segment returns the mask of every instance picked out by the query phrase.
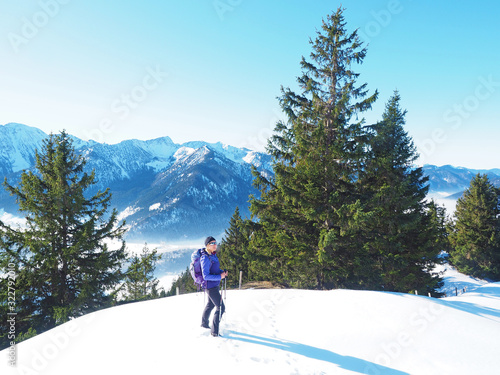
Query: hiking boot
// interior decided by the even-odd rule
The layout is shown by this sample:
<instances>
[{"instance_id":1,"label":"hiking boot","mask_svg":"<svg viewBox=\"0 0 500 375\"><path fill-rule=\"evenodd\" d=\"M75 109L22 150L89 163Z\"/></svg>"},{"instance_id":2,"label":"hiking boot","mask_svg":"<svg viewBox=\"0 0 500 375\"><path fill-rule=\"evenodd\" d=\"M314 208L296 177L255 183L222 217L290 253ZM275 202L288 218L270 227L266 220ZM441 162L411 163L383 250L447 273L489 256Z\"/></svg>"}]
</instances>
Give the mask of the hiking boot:
<instances>
[{"instance_id":1,"label":"hiking boot","mask_svg":"<svg viewBox=\"0 0 500 375\"><path fill-rule=\"evenodd\" d=\"M206 324L202 324L201 327L203 328L210 329L210 326Z\"/></svg>"},{"instance_id":2,"label":"hiking boot","mask_svg":"<svg viewBox=\"0 0 500 375\"><path fill-rule=\"evenodd\" d=\"M214 337L218 337L221 336L217 333L213 332L210 334Z\"/></svg>"}]
</instances>

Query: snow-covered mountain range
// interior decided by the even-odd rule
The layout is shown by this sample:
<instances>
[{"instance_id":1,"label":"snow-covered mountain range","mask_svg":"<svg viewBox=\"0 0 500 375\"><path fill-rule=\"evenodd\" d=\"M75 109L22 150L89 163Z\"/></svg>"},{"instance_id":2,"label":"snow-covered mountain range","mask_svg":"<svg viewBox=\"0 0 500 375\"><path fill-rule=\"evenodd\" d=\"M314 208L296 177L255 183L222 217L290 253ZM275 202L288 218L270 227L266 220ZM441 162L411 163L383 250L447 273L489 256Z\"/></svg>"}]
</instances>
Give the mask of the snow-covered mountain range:
<instances>
[{"instance_id":1,"label":"snow-covered mountain range","mask_svg":"<svg viewBox=\"0 0 500 375\"><path fill-rule=\"evenodd\" d=\"M236 207L240 208L242 215L248 215L248 196L259 192L252 187L251 165L266 173L271 173L270 158L267 154L217 143L195 142L175 144L168 136L147 141L129 140L112 145L74 139L74 147L87 158L87 170L95 169L97 182L93 190L103 190L109 187L112 194L112 206L118 209L121 219L125 219L130 227L127 238L136 240L161 241L205 237L209 232L218 235L224 231ZM2 151L0 158L0 177L6 177L10 184L16 184L22 171L34 167L35 151L41 149L44 140L49 136L37 128L12 123L0 127L0 143ZM0 209L15 216L17 212L17 205L4 189L0 189Z\"/></svg>"},{"instance_id":2,"label":"snow-covered mountain range","mask_svg":"<svg viewBox=\"0 0 500 375\"><path fill-rule=\"evenodd\" d=\"M120 218L125 219L130 228L127 235L128 240L145 241L162 241L201 238L208 234L219 235L227 228L229 221L237 205L243 217L248 215L248 196L259 192L252 186L251 165L270 175L272 171L270 156L264 153L217 143L209 143L200 141L176 144L168 136L147 141L129 140L113 145L81 140L74 137L74 147L87 158L87 170L95 169L97 180L95 191L110 188L112 195L112 206L117 208L120 213ZM20 124L11 123L0 127L0 177L6 177L10 184L16 184L22 171L34 167L36 149L40 150L48 135L39 129ZM481 171L449 166L438 167L426 164L424 171L430 178L430 196L450 199L452 203L469 185L470 179L478 172L487 173L494 184L500 187L500 169ZM18 215L16 202L4 189L0 189L0 212Z\"/></svg>"},{"instance_id":3,"label":"snow-covered mountain range","mask_svg":"<svg viewBox=\"0 0 500 375\"><path fill-rule=\"evenodd\" d=\"M470 169L448 165L438 167L433 165L425 165L423 168L425 174L429 176L430 188L431 192L440 192L444 194L449 194L449 198L457 199L462 195L463 191L469 187L471 179L478 173L486 174L491 182L496 186L500 186L500 169L480 170L474 169Z\"/></svg>"}]
</instances>

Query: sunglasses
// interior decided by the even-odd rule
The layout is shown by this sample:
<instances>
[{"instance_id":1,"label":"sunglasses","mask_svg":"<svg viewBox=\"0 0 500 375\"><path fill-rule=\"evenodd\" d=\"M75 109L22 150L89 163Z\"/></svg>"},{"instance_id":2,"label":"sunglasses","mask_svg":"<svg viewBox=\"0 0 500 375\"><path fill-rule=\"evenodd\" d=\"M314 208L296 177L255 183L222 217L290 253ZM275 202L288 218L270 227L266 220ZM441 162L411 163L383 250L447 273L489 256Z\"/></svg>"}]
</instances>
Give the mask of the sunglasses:
<instances>
[{"instance_id":1,"label":"sunglasses","mask_svg":"<svg viewBox=\"0 0 500 375\"><path fill-rule=\"evenodd\" d=\"M208 245L215 245L218 243L215 241L211 241L213 242L209 242Z\"/></svg>"}]
</instances>

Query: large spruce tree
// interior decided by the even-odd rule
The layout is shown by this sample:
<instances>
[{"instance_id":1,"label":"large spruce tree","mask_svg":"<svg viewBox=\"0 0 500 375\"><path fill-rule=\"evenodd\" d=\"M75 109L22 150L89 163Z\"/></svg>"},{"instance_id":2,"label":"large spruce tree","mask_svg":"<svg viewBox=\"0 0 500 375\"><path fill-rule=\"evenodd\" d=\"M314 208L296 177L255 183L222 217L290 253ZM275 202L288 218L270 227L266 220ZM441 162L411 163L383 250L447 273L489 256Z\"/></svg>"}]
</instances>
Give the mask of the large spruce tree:
<instances>
[{"instance_id":1,"label":"large spruce tree","mask_svg":"<svg viewBox=\"0 0 500 375\"><path fill-rule=\"evenodd\" d=\"M17 334L35 330L39 333L75 317L108 305L112 301L108 291L118 283L122 276L120 269L125 256L123 237L125 223L117 224L117 211L108 212L111 196L108 190L89 197L87 191L95 182L94 173L84 173L85 159L76 153L69 136L64 131L57 135L51 135L44 143L43 149L37 153L35 171L23 171L18 186L13 186L5 180L4 186L15 197L21 212L25 214L26 224L25 228L13 228L0 221L0 265L3 272L9 264L15 265L17 274L16 285ZM118 240L117 250L111 250L106 240ZM0 305L3 317L6 305Z\"/></svg>"},{"instance_id":2,"label":"large spruce tree","mask_svg":"<svg viewBox=\"0 0 500 375\"><path fill-rule=\"evenodd\" d=\"M500 280L500 189L493 187L486 174L477 174L471 181L470 186L458 200L454 217L455 221L451 226L451 232L449 236L451 247L450 261L462 272L472 276Z\"/></svg>"},{"instance_id":3,"label":"large spruce tree","mask_svg":"<svg viewBox=\"0 0 500 375\"><path fill-rule=\"evenodd\" d=\"M358 74L352 70L352 65L362 63L366 53L356 32L347 31L341 8L327 17L315 39L311 40L312 50L309 61L303 58L301 63L303 74L298 79L301 93L282 88L280 103L288 121L278 123L268 145L268 151L273 158L274 177L269 180L255 171L255 186L261 190L260 198L251 198L251 210L260 228L251 239L255 255L264 259L253 268L261 279L273 279L293 286L312 287L357 286L363 261L361 235L370 216L364 210L358 185L359 177L363 170L365 142L361 114L371 107L377 96L376 92L368 97L366 84L356 85Z\"/></svg>"},{"instance_id":4,"label":"large spruce tree","mask_svg":"<svg viewBox=\"0 0 500 375\"><path fill-rule=\"evenodd\" d=\"M433 202L427 203L426 198L428 187L428 177L424 176L421 168L413 165L418 156L412 140L404 129L406 111L400 107L400 94L396 91L387 104L380 122L368 128L371 134L370 147L370 158L366 165L363 182L367 205L372 213L370 223L370 235L365 240L365 246L368 251L367 257L371 264L371 270L366 276L368 287L383 290L406 292L416 290L422 293L434 292L440 284L439 276L430 272L439 261L438 254L445 246L443 226L444 214L442 208L436 207Z\"/></svg>"}]
</instances>

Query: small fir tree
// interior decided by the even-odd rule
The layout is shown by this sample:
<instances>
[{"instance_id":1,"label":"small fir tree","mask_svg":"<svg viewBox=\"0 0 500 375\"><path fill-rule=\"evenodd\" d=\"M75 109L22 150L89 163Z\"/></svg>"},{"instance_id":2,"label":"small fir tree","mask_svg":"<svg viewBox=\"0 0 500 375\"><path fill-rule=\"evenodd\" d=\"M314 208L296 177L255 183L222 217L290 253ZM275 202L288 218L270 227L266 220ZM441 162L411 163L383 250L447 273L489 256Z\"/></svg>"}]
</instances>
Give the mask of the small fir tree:
<instances>
[{"instance_id":1,"label":"small fir tree","mask_svg":"<svg viewBox=\"0 0 500 375\"><path fill-rule=\"evenodd\" d=\"M223 267L229 271L227 279L227 283L234 286L239 283L239 272L242 271L245 278L248 279L249 275L249 262L251 259L251 254L249 254L249 240L251 232L251 223L241 218L239 208L236 207L235 211L229 222L229 228L225 230L225 233L220 245L218 256Z\"/></svg>"},{"instance_id":2,"label":"small fir tree","mask_svg":"<svg viewBox=\"0 0 500 375\"><path fill-rule=\"evenodd\" d=\"M130 263L125 274L125 281L123 287L125 301L138 301L158 298L164 294L161 288L158 288L159 281L154 275L156 265L161 259L161 254L158 254L156 249L150 251L146 244L145 244L140 255L135 254L129 259Z\"/></svg>"},{"instance_id":3,"label":"small fir tree","mask_svg":"<svg viewBox=\"0 0 500 375\"><path fill-rule=\"evenodd\" d=\"M454 217L455 221L451 226L449 237L451 245L450 261L460 271L473 277L500 279L500 191L493 186L485 174L477 174L471 181L470 186L458 200Z\"/></svg>"},{"instance_id":4,"label":"small fir tree","mask_svg":"<svg viewBox=\"0 0 500 375\"><path fill-rule=\"evenodd\" d=\"M179 289L179 293L182 294L198 292L200 291L199 287L195 284L192 277L188 267L185 271L181 273L177 279L173 282L171 288L166 294L167 297L176 295L177 291L177 287Z\"/></svg>"}]
</instances>

